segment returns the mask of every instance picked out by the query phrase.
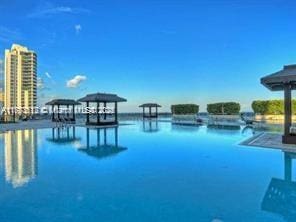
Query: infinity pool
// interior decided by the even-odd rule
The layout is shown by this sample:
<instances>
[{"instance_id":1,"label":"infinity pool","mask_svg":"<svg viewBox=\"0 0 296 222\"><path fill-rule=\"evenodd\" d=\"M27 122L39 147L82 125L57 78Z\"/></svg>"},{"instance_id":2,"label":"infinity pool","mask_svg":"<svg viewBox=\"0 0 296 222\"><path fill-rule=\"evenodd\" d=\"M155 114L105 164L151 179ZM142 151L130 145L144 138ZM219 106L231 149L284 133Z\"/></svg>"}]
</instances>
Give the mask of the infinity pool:
<instances>
[{"instance_id":1,"label":"infinity pool","mask_svg":"<svg viewBox=\"0 0 296 222\"><path fill-rule=\"evenodd\" d=\"M27 130L10 132L1 135L0 148L0 222L49 221L102 221L106 222L123 221L149 222L154 221L216 222L227 221L296 221L296 187L292 173L293 154L270 149L240 146L241 141L251 136L252 132L239 129L219 129L200 127L173 126L166 122L150 123L135 122L131 124L123 125L118 128L100 129L88 129L81 127L62 129Z\"/></svg>"}]
</instances>

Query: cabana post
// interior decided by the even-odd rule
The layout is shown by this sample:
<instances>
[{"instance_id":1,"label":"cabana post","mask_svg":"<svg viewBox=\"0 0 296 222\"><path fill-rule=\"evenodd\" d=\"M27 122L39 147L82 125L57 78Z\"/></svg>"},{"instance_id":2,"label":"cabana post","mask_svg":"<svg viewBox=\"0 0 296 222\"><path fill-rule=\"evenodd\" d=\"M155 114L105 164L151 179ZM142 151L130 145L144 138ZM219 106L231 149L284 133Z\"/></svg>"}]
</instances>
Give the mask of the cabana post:
<instances>
[{"instance_id":1,"label":"cabana post","mask_svg":"<svg viewBox=\"0 0 296 222\"><path fill-rule=\"evenodd\" d=\"M285 114L284 123L284 134L282 138L282 142L286 144L296 144L296 134L292 132L291 127L292 129L292 100L291 91L295 89L296 89L296 65L285 65L282 70L281 70L277 72L261 78L261 84L262 84L267 88L272 91L284 91L284 116Z\"/></svg>"},{"instance_id":2,"label":"cabana post","mask_svg":"<svg viewBox=\"0 0 296 222\"><path fill-rule=\"evenodd\" d=\"M74 100L70 99L55 99L51 101L46 103L45 105L47 105L51 106L52 112L52 121L55 122L60 122L62 119L60 113L60 107L62 106L66 106L67 110L66 117L67 120L71 122L75 122L76 121L75 112L75 106L77 105L81 105L80 103ZM70 116L69 107L72 106L72 114L70 118ZM56 106L58 110L57 113L57 117L56 117L55 113L55 108Z\"/></svg>"},{"instance_id":3,"label":"cabana post","mask_svg":"<svg viewBox=\"0 0 296 222\"><path fill-rule=\"evenodd\" d=\"M96 119L95 121L91 121L89 112L86 113L86 125L117 125L118 123L118 102L124 102L128 101L124 98L120 97L115 94L101 93L96 93L92 94L89 94L84 97L79 99L78 101L81 102L85 102L87 107L89 108L90 107L90 103L95 103L96 105ZM114 118L110 120L107 119L107 104L110 103L114 103L114 110L113 115L114 113ZM101 111L100 106L102 102L103 106L103 108ZM100 112L103 110L103 113Z\"/></svg>"},{"instance_id":4,"label":"cabana post","mask_svg":"<svg viewBox=\"0 0 296 222\"><path fill-rule=\"evenodd\" d=\"M138 107L143 108L143 119L148 118L158 118L158 108L161 107L159 104L155 103L146 103L141 105ZM148 115L145 111L145 108L148 108ZM153 112L152 114L152 108L156 109L155 110L154 114Z\"/></svg>"}]
</instances>

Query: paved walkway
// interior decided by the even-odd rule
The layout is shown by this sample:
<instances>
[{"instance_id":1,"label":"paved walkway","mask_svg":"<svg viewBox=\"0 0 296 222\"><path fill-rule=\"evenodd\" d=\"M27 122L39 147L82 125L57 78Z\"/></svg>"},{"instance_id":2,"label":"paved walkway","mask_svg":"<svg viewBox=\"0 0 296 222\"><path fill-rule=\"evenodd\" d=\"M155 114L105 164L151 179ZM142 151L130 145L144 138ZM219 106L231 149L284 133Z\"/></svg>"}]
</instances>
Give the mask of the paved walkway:
<instances>
[{"instance_id":1,"label":"paved walkway","mask_svg":"<svg viewBox=\"0 0 296 222\"><path fill-rule=\"evenodd\" d=\"M2 133L6 131L15 130L34 129L40 129L49 128L60 127L62 126L61 123L57 123L53 122L50 120L31 120L27 121L22 121L15 123L1 123L0 126L0 133ZM77 121L77 123L75 124L66 124L66 126L75 126L79 127L96 128L102 128L115 127L116 125L97 126L93 125L84 125L86 124L82 121ZM130 125L128 124L122 123L118 125Z\"/></svg>"},{"instance_id":2,"label":"paved walkway","mask_svg":"<svg viewBox=\"0 0 296 222\"><path fill-rule=\"evenodd\" d=\"M0 132L3 132L11 130L17 130L30 129L34 129L51 128L56 127L56 123L54 123L49 120L32 120L28 121L23 121L15 123L1 123L0 126Z\"/></svg>"},{"instance_id":3,"label":"paved walkway","mask_svg":"<svg viewBox=\"0 0 296 222\"><path fill-rule=\"evenodd\" d=\"M278 149L285 151L292 152L296 152L296 145L287 144L283 144L282 141L282 135L277 133L262 133L255 135L239 144L242 145L267 148Z\"/></svg>"}]
</instances>

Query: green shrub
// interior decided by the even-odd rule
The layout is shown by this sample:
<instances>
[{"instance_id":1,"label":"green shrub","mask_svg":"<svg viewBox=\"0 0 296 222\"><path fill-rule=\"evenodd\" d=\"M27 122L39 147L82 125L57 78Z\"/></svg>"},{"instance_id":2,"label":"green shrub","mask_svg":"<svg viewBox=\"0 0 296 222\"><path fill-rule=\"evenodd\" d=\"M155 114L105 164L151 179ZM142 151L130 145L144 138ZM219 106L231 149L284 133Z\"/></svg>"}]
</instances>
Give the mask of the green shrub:
<instances>
[{"instance_id":1,"label":"green shrub","mask_svg":"<svg viewBox=\"0 0 296 222\"><path fill-rule=\"evenodd\" d=\"M284 101L282 100L257 100L252 102L252 108L255 114L268 115L279 115L284 114ZM292 100L292 113L295 114L296 114L296 100Z\"/></svg>"},{"instance_id":2,"label":"green shrub","mask_svg":"<svg viewBox=\"0 0 296 222\"><path fill-rule=\"evenodd\" d=\"M235 102L223 102L225 103L220 103L208 104L207 106L207 110L209 114L224 115L234 115L239 114L240 110L240 104Z\"/></svg>"},{"instance_id":3,"label":"green shrub","mask_svg":"<svg viewBox=\"0 0 296 222\"><path fill-rule=\"evenodd\" d=\"M264 101L256 100L257 101L253 101L251 107L252 105L252 108L255 114L259 114L263 115L267 113L267 105L268 101Z\"/></svg>"},{"instance_id":4,"label":"green shrub","mask_svg":"<svg viewBox=\"0 0 296 222\"><path fill-rule=\"evenodd\" d=\"M172 105L171 108L171 112L174 114L180 114L178 115L184 114L182 115L189 114L197 114L199 111L199 106L195 104L175 104L177 105Z\"/></svg>"}]
</instances>

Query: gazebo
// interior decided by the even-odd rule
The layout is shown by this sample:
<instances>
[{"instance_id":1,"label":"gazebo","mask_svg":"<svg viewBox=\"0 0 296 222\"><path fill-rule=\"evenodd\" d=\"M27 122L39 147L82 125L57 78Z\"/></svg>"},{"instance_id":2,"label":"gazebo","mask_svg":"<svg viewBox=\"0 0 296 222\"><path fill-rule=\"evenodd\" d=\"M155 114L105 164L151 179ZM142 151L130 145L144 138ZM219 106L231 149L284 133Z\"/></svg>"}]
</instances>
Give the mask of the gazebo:
<instances>
[{"instance_id":1,"label":"gazebo","mask_svg":"<svg viewBox=\"0 0 296 222\"><path fill-rule=\"evenodd\" d=\"M46 103L45 105L48 105L52 107L52 121L55 122L59 122L64 119L68 120L66 121L74 122L76 121L75 116L75 105L81 105L80 103L74 100L70 99L55 99L51 101ZM66 107L66 117L63 116L65 115L61 115L61 111L60 108L62 107ZM70 115L70 111L69 113L70 107L71 105L72 109L71 118ZM57 106L57 117L56 114L55 109Z\"/></svg>"},{"instance_id":2,"label":"gazebo","mask_svg":"<svg viewBox=\"0 0 296 222\"><path fill-rule=\"evenodd\" d=\"M292 119L292 104L291 91L296 88L296 64L294 65L285 65L282 70L279 71L261 78L261 84L262 84L270 90L273 91L284 91L284 116L285 114L284 123L284 134L282 138L282 142L286 144L296 144L296 135L291 133Z\"/></svg>"},{"instance_id":3,"label":"gazebo","mask_svg":"<svg viewBox=\"0 0 296 222\"><path fill-rule=\"evenodd\" d=\"M124 98L120 97L115 94L99 93L95 93L93 94L88 94L84 97L79 99L78 101L81 102L85 102L87 108L90 108L90 103L94 103L96 105L95 109L96 109L95 115L96 113L96 121L90 121L90 114L89 110L86 114L86 125L114 125L118 124L118 102L124 102L128 101ZM108 114L114 114L114 118L110 119L107 119L107 103L114 103L114 109L115 110ZM102 102L103 104L103 113L101 112L101 108L100 106ZM103 120L101 117L103 114Z\"/></svg>"},{"instance_id":4,"label":"gazebo","mask_svg":"<svg viewBox=\"0 0 296 222\"><path fill-rule=\"evenodd\" d=\"M158 118L158 108L162 107L159 104L155 103L146 103L141 105L138 107L143 108L143 118ZM145 108L148 108L149 110L148 115L145 111ZM152 109L153 107L155 110L155 111L153 114Z\"/></svg>"}]
</instances>

